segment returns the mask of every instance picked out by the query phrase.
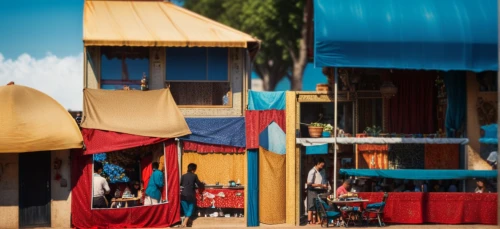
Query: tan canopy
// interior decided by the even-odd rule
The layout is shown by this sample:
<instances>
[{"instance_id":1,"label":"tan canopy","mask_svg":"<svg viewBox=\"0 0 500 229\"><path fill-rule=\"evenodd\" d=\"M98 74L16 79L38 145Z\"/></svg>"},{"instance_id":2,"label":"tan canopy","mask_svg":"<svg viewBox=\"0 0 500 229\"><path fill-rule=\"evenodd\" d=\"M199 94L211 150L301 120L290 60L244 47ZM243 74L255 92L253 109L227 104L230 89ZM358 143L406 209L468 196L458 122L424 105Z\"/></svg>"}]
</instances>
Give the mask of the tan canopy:
<instances>
[{"instance_id":1,"label":"tan canopy","mask_svg":"<svg viewBox=\"0 0 500 229\"><path fill-rule=\"evenodd\" d=\"M28 87L16 85L9 85L7 86L0 86L0 153L17 153L67 149L76 148L82 148L83 141L81 133L75 121L68 112L56 101L44 93Z\"/></svg>"},{"instance_id":2,"label":"tan canopy","mask_svg":"<svg viewBox=\"0 0 500 229\"><path fill-rule=\"evenodd\" d=\"M178 108L171 94L169 89L153 90L149 91L127 90L112 90L84 89L84 113L81 127L85 128L111 131L142 136L166 138L174 138L183 136L191 133L187 124L182 114Z\"/></svg>"},{"instance_id":3,"label":"tan canopy","mask_svg":"<svg viewBox=\"0 0 500 229\"><path fill-rule=\"evenodd\" d=\"M177 6L169 2L147 1L97 1L87 0L84 4L84 25L83 38L85 46L144 46L215 47L237 47L246 48L249 43L256 43L260 41L249 35L197 14Z\"/></svg>"}]
</instances>

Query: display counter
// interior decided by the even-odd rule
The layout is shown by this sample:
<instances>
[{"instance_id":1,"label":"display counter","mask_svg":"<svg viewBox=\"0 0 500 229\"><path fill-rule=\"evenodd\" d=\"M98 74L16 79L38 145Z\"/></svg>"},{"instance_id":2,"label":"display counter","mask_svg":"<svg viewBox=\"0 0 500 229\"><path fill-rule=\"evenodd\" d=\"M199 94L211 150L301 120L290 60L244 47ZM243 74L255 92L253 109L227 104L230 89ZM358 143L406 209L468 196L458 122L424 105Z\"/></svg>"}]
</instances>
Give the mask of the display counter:
<instances>
[{"instance_id":1,"label":"display counter","mask_svg":"<svg viewBox=\"0 0 500 229\"><path fill-rule=\"evenodd\" d=\"M227 208L244 209L244 186L239 186L237 187L206 187L203 191L203 195L200 195L197 191L197 206L200 208Z\"/></svg>"},{"instance_id":2,"label":"display counter","mask_svg":"<svg viewBox=\"0 0 500 229\"><path fill-rule=\"evenodd\" d=\"M497 221L497 193L486 193L482 194L470 193L416 193L410 192L398 193L391 192L388 197L384 211L384 221L388 223L407 224L437 223L440 224L479 224L496 225ZM382 201L384 193L379 192L375 193L359 193L358 196L369 201L364 207L368 204Z\"/></svg>"}]
</instances>

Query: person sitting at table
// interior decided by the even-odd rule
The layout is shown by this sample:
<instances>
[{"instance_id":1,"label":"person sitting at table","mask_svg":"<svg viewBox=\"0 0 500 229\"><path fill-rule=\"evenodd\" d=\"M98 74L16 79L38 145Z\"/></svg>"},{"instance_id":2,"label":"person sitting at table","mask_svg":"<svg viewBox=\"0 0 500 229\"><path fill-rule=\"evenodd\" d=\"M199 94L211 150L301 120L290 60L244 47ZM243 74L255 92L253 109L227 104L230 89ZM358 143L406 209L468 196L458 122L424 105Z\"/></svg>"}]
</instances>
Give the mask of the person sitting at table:
<instances>
[{"instance_id":1,"label":"person sitting at table","mask_svg":"<svg viewBox=\"0 0 500 229\"><path fill-rule=\"evenodd\" d=\"M477 188L476 186L475 193L487 193L489 192L486 187L485 182L483 179L478 179L476 182Z\"/></svg>"},{"instance_id":2,"label":"person sitting at table","mask_svg":"<svg viewBox=\"0 0 500 229\"><path fill-rule=\"evenodd\" d=\"M351 187L352 180L348 179L346 179L341 186L337 189L336 194L337 194L337 198L339 198L344 195L346 195L348 194Z\"/></svg>"},{"instance_id":3,"label":"person sitting at table","mask_svg":"<svg viewBox=\"0 0 500 229\"><path fill-rule=\"evenodd\" d=\"M450 192L458 192L458 181L454 180L453 180L449 186L447 191Z\"/></svg>"},{"instance_id":4,"label":"person sitting at table","mask_svg":"<svg viewBox=\"0 0 500 229\"><path fill-rule=\"evenodd\" d=\"M197 175L195 174L197 169L197 165L193 163L189 163L187 173L181 176L181 180L180 184L181 188L181 206L184 212L185 220L182 222L181 227L185 227L187 226L191 216L194 209L194 205L196 204L196 185L198 188L201 195L200 190L204 188L204 184L199 180Z\"/></svg>"},{"instance_id":5,"label":"person sitting at table","mask_svg":"<svg viewBox=\"0 0 500 229\"><path fill-rule=\"evenodd\" d=\"M164 178L163 174L159 169L158 171L159 166L159 162L153 162L152 165L153 173L152 173L147 186L145 194L146 194L144 205L146 206L159 204L161 199L161 189L163 188L164 184Z\"/></svg>"},{"instance_id":6,"label":"person sitting at table","mask_svg":"<svg viewBox=\"0 0 500 229\"><path fill-rule=\"evenodd\" d=\"M128 189L132 195L136 198L137 198L141 199L142 195L140 183L138 181L134 181L132 182L131 182L128 188ZM129 207L135 206L139 205L139 201L129 201L128 204Z\"/></svg>"},{"instance_id":7,"label":"person sitting at table","mask_svg":"<svg viewBox=\"0 0 500 229\"><path fill-rule=\"evenodd\" d=\"M316 224L316 217L312 216L316 214L315 199L319 196L317 195L326 191L327 187L326 175L324 170L325 162L323 158L319 158L315 161L315 165L309 172L307 178L307 185L308 189L307 193L308 213L308 224Z\"/></svg>"}]
</instances>

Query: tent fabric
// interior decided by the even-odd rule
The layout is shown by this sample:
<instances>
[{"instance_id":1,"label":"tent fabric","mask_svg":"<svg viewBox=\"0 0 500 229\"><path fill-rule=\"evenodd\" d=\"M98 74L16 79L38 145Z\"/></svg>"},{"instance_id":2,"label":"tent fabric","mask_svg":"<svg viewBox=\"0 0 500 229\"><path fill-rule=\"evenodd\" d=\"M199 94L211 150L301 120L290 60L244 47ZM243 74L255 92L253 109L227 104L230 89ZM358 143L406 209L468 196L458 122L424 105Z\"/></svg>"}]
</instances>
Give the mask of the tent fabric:
<instances>
[{"instance_id":1,"label":"tent fabric","mask_svg":"<svg viewBox=\"0 0 500 229\"><path fill-rule=\"evenodd\" d=\"M147 137L128 134L114 132L83 128L82 131L83 139L84 137L85 149L84 154L87 155L99 153L116 151L121 150L142 146L150 145L162 142L166 140L162 138Z\"/></svg>"},{"instance_id":2,"label":"tent fabric","mask_svg":"<svg viewBox=\"0 0 500 229\"><path fill-rule=\"evenodd\" d=\"M203 154L210 153L245 153L245 148L243 147L237 147L221 145L207 144L195 142L186 141L182 141L183 146L183 150L186 151L195 152Z\"/></svg>"},{"instance_id":3,"label":"tent fabric","mask_svg":"<svg viewBox=\"0 0 500 229\"><path fill-rule=\"evenodd\" d=\"M491 125L487 125L481 126L481 128L484 132L484 136L483 137L479 139L480 143L485 144L498 144L497 131L498 133L498 125L496 124L489 124Z\"/></svg>"},{"instance_id":4,"label":"tent fabric","mask_svg":"<svg viewBox=\"0 0 500 229\"><path fill-rule=\"evenodd\" d=\"M78 126L67 110L52 98L45 94L37 90L28 87L17 85L0 86L0 153L18 153L68 149L75 148L82 148L83 144L83 140Z\"/></svg>"},{"instance_id":5,"label":"tent fabric","mask_svg":"<svg viewBox=\"0 0 500 229\"><path fill-rule=\"evenodd\" d=\"M246 147L245 140L246 140L245 133L245 117L235 117L233 118L185 118L191 132L191 134L180 138L180 139L189 141L209 144L229 146L240 147Z\"/></svg>"},{"instance_id":6,"label":"tent fabric","mask_svg":"<svg viewBox=\"0 0 500 229\"><path fill-rule=\"evenodd\" d=\"M458 131L463 130L466 114L466 106L467 102L466 97L466 93L464 93L466 90L466 72L451 71L444 73L444 80L446 89L447 99L447 106L445 123L447 136L450 137L454 137Z\"/></svg>"},{"instance_id":7,"label":"tent fabric","mask_svg":"<svg viewBox=\"0 0 500 229\"><path fill-rule=\"evenodd\" d=\"M192 134L182 114L176 104L171 94L169 89L153 90L149 91L127 90L112 90L84 89L84 113L81 128L104 130L141 136L164 138L174 138Z\"/></svg>"},{"instance_id":8,"label":"tent fabric","mask_svg":"<svg viewBox=\"0 0 500 229\"><path fill-rule=\"evenodd\" d=\"M250 42L258 44L258 40L249 35L207 18L182 8L172 3L164 1L159 2L143 1L85 1L83 15L83 38L85 46L142 46L195 47L233 47L246 48Z\"/></svg>"},{"instance_id":9,"label":"tent fabric","mask_svg":"<svg viewBox=\"0 0 500 229\"><path fill-rule=\"evenodd\" d=\"M357 169L340 169L340 175L355 176L373 177L384 178L398 179L415 180L449 180L454 179L459 180L463 179L484 178L497 178L497 170L437 170L415 169L386 170Z\"/></svg>"},{"instance_id":10,"label":"tent fabric","mask_svg":"<svg viewBox=\"0 0 500 229\"><path fill-rule=\"evenodd\" d=\"M246 124L246 149L259 149L259 136L262 131L272 122L276 122L281 129L286 132L286 115L284 110L275 110L255 111L251 111L247 110L245 114Z\"/></svg>"},{"instance_id":11,"label":"tent fabric","mask_svg":"<svg viewBox=\"0 0 500 229\"><path fill-rule=\"evenodd\" d=\"M277 122L272 122L269 126L260 133L259 138L259 142L260 146L269 151L278 154L282 155L286 154L286 135L284 131L275 123Z\"/></svg>"},{"instance_id":12,"label":"tent fabric","mask_svg":"<svg viewBox=\"0 0 500 229\"><path fill-rule=\"evenodd\" d=\"M72 182L71 215L72 227L79 228L133 228L168 227L175 223L180 222L180 192L178 159L177 158L177 148L174 140L165 141L166 175L168 191L168 203L142 207L111 209L103 209L91 210L92 186L92 178L93 174L92 167L92 156L84 155L82 150L72 150L71 180Z\"/></svg>"},{"instance_id":13,"label":"tent fabric","mask_svg":"<svg viewBox=\"0 0 500 229\"><path fill-rule=\"evenodd\" d=\"M239 180L241 184L246 186L244 177L246 176L246 172L244 168L246 155L242 154L202 154L191 152L186 152L184 151L182 155L182 174L187 173L187 168L190 163L195 163L197 166L197 172L198 178L207 184L215 184L218 182L223 185L227 185L230 180L237 182Z\"/></svg>"},{"instance_id":14,"label":"tent fabric","mask_svg":"<svg viewBox=\"0 0 500 229\"><path fill-rule=\"evenodd\" d=\"M286 99L285 95L286 95L284 91L276 92L265 92L249 91L248 98L248 110L285 110L286 108Z\"/></svg>"},{"instance_id":15,"label":"tent fabric","mask_svg":"<svg viewBox=\"0 0 500 229\"><path fill-rule=\"evenodd\" d=\"M286 169L286 155L280 155L269 151L261 147L259 149L259 215L261 223L270 224L281 224L285 223L286 217L286 202L284 193L286 193Z\"/></svg>"},{"instance_id":16,"label":"tent fabric","mask_svg":"<svg viewBox=\"0 0 500 229\"><path fill-rule=\"evenodd\" d=\"M256 148L251 150L248 150L247 155L248 170L247 173L248 178L247 213L247 227L256 227L260 225L259 208L259 152Z\"/></svg>"},{"instance_id":17,"label":"tent fabric","mask_svg":"<svg viewBox=\"0 0 500 229\"><path fill-rule=\"evenodd\" d=\"M328 154L328 144L319 144L321 145L305 146L306 150L306 155L319 155Z\"/></svg>"},{"instance_id":18,"label":"tent fabric","mask_svg":"<svg viewBox=\"0 0 500 229\"><path fill-rule=\"evenodd\" d=\"M373 0L340 1L324 0L314 0L314 59L316 67L394 68L403 69L448 70L467 70L479 72L489 70L497 71L498 67L497 45L498 41L497 10L497 0L474 1L466 0L421 0L417 1Z\"/></svg>"}]
</instances>

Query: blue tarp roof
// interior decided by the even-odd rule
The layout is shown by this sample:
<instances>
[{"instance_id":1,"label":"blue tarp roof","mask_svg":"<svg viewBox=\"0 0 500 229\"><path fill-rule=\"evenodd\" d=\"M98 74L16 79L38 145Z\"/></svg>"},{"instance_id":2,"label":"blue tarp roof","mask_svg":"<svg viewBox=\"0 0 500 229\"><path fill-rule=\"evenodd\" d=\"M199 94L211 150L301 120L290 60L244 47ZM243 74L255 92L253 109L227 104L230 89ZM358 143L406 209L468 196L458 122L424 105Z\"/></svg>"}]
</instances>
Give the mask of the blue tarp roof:
<instances>
[{"instance_id":1,"label":"blue tarp roof","mask_svg":"<svg viewBox=\"0 0 500 229\"><path fill-rule=\"evenodd\" d=\"M441 170L413 169L391 170L383 170L361 169L340 169L340 175L355 176L373 177L382 178L401 179L412 180L443 180L458 179L456 180L479 178L497 178L497 170Z\"/></svg>"},{"instance_id":2,"label":"blue tarp roof","mask_svg":"<svg viewBox=\"0 0 500 229\"><path fill-rule=\"evenodd\" d=\"M190 141L209 144L222 145L238 147L246 147L245 126L245 121L244 117L235 117L233 118L187 118L185 119L192 133L192 134L182 137L179 139Z\"/></svg>"},{"instance_id":3,"label":"blue tarp roof","mask_svg":"<svg viewBox=\"0 0 500 229\"><path fill-rule=\"evenodd\" d=\"M408 0L314 0L314 29L315 67L354 67L441 70L469 70L478 72L488 70L498 70L498 65L497 45L498 41L497 14L497 0L420 0L414 1Z\"/></svg>"}]
</instances>

